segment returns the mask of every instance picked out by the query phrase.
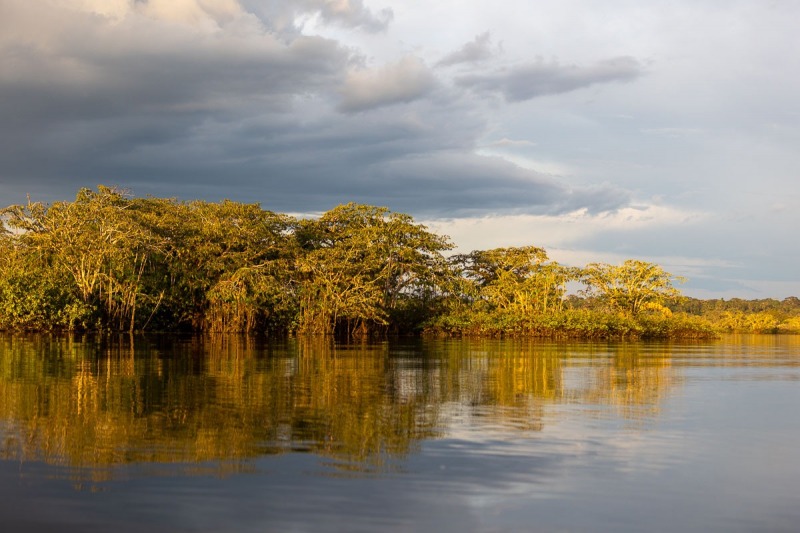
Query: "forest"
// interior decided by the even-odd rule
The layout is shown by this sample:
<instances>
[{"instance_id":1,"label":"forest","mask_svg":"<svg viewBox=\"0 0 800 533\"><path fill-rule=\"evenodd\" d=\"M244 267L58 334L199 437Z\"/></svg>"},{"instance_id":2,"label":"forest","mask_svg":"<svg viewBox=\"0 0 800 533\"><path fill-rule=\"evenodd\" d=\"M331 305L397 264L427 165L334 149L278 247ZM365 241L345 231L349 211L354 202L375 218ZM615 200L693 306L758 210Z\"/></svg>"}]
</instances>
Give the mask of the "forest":
<instances>
[{"instance_id":1,"label":"forest","mask_svg":"<svg viewBox=\"0 0 800 533\"><path fill-rule=\"evenodd\" d=\"M577 338L707 338L723 332L772 333L800 333L800 300L794 297L783 300L697 300L684 297L676 285L683 281L658 265L631 258L619 265L592 263L578 269L550 260L545 250L534 245L448 254L454 247L448 237L435 234L409 216L381 207L351 203L335 207L316 218L301 219L262 209L259 204L195 201L148 197L139 199L120 189L98 185L97 189L80 189L74 201L45 204L31 201L0 210L0 330L49 331L174 331L258 333L270 335L336 335L351 338L402 335Z\"/></svg>"}]
</instances>

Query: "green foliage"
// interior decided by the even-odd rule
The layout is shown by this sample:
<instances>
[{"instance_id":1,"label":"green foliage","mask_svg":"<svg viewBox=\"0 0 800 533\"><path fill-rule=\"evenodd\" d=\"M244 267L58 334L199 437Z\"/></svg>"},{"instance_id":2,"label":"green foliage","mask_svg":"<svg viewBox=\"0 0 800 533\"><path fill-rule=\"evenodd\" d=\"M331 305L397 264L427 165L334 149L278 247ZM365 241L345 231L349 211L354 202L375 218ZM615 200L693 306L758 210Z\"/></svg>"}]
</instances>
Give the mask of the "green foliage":
<instances>
[{"instance_id":1,"label":"green foliage","mask_svg":"<svg viewBox=\"0 0 800 533\"><path fill-rule=\"evenodd\" d=\"M72 329L85 327L92 323L92 309L73 295L68 287L58 281L47 266L24 264L16 257L3 254L4 260L0 282L0 329L5 328L28 330Z\"/></svg>"},{"instance_id":2,"label":"green foliage","mask_svg":"<svg viewBox=\"0 0 800 533\"><path fill-rule=\"evenodd\" d=\"M526 320L516 315L481 312L442 315L427 323L426 333L433 336L524 337L602 339L634 339L711 338L716 335L716 330L710 322L700 317L684 314L666 316L653 314L640 316L635 319L625 314L583 309L569 309Z\"/></svg>"},{"instance_id":3,"label":"green foliage","mask_svg":"<svg viewBox=\"0 0 800 533\"><path fill-rule=\"evenodd\" d=\"M95 191L83 188L72 202L58 202L48 206L31 202L23 206L11 206L1 211L3 248L9 251L0 269L0 328L64 329L81 328L127 330L184 328L211 331L249 331L368 334L375 331L413 330L430 312L451 275L441 252L452 247L446 237L435 235L407 215L389 212L386 208L354 204L336 207L318 219L298 221L290 217L265 211L258 204L191 202L155 198L133 199L119 190L101 186Z\"/></svg>"},{"instance_id":4,"label":"green foliage","mask_svg":"<svg viewBox=\"0 0 800 533\"><path fill-rule=\"evenodd\" d=\"M749 333L773 333L777 332L780 321L772 314L768 312L746 313L742 311L726 311L717 317L715 323L718 329L726 332Z\"/></svg>"},{"instance_id":5,"label":"green foliage","mask_svg":"<svg viewBox=\"0 0 800 533\"><path fill-rule=\"evenodd\" d=\"M451 336L625 338L706 337L718 332L800 332L800 299L708 301L684 299L672 283L682 280L651 263L631 259L617 266L594 262L579 270L550 261L543 248L528 246L480 250L447 258L442 254L453 247L448 238L433 233L409 216L380 207L351 203L334 208L315 219L298 220L262 209L259 205L224 201L217 203L156 198L135 198L117 189L101 186L95 190L81 189L73 202L15 204L0 210L0 329L55 330L94 329L125 331L188 329L198 331L365 335L415 333ZM582 295L566 295L568 283L581 280L587 287Z\"/></svg>"},{"instance_id":6,"label":"green foliage","mask_svg":"<svg viewBox=\"0 0 800 533\"><path fill-rule=\"evenodd\" d=\"M539 315L528 319L509 313L495 313L479 312L472 314L446 315L438 317L427 324L426 333L433 336L524 337L564 338L601 339L618 338L639 338L640 328L636 322L625 316L586 310L566 310L543 315Z\"/></svg>"},{"instance_id":7,"label":"green foliage","mask_svg":"<svg viewBox=\"0 0 800 533\"><path fill-rule=\"evenodd\" d=\"M498 248L486 251L474 251L469 254L456 256L452 260L452 264L469 286L462 287L465 298L482 301L487 309L513 313L518 316L531 317L538 314L562 310L567 283L577 278L577 271L560 265L554 262L547 262L547 254L543 249L531 246L512 248Z\"/></svg>"},{"instance_id":8,"label":"green foliage","mask_svg":"<svg viewBox=\"0 0 800 533\"><path fill-rule=\"evenodd\" d=\"M385 208L349 203L327 212L318 219L301 221L295 235L300 252L296 260L299 294L299 330L308 333L330 333L342 328L349 334L365 334L371 330L389 325L389 318L403 309L409 309L408 298L412 296L424 300L437 292L438 286L446 277L445 262L441 252L452 247L447 239L429 232L424 226L415 224L410 216L390 212Z\"/></svg>"},{"instance_id":9,"label":"green foliage","mask_svg":"<svg viewBox=\"0 0 800 533\"><path fill-rule=\"evenodd\" d=\"M276 268L275 263L288 260L291 240L286 234L294 222L290 217L264 211L257 204L187 202L159 199L132 199L116 189L100 186L97 191L81 189L74 202L58 202L48 206L30 202L25 206L10 206L0 212L9 231L4 234L6 246L15 249L20 266L4 264L4 297L1 306L12 310L3 314L3 328L33 327L45 323L50 328L96 327L132 331L150 326L168 330L180 326L219 331L246 331L267 325L267 316L281 316L289 307L283 289L288 285L286 268ZM15 281L14 268L24 273L38 272L36 281Z\"/></svg>"},{"instance_id":10,"label":"green foliage","mask_svg":"<svg viewBox=\"0 0 800 533\"><path fill-rule=\"evenodd\" d=\"M634 317L644 310L663 310L668 302L680 297L680 291L673 287L673 281L685 281L666 272L658 265L636 260L627 260L619 266L601 263L590 263L583 271L582 281L587 285L587 293L617 312L622 312Z\"/></svg>"},{"instance_id":11,"label":"green foliage","mask_svg":"<svg viewBox=\"0 0 800 533\"><path fill-rule=\"evenodd\" d=\"M143 293L142 275L161 245L159 239L140 224L132 214L128 199L118 190L100 186L97 192L82 188L74 202L57 202L48 207L28 202L28 206L11 206L2 211L7 225L18 232L13 236L14 244L26 264L39 262L39 266L53 275L46 275L55 284L65 283L66 298L76 298L82 306L93 309L95 314L101 315L103 323L116 329L133 328L139 298Z\"/></svg>"},{"instance_id":12,"label":"green foliage","mask_svg":"<svg viewBox=\"0 0 800 533\"><path fill-rule=\"evenodd\" d=\"M797 316L788 318L777 326L778 332L787 333L800 334L800 316Z\"/></svg>"},{"instance_id":13,"label":"green foliage","mask_svg":"<svg viewBox=\"0 0 800 533\"><path fill-rule=\"evenodd\" d=\"M688 299L673 306L674 309L705 317L718 331L734 333L800 333L800 299L792 296L783 300L768 299L750 300L744 300L735 298L730 300L706 300Z\"/></svg>"},{"instance_id":14,"label":"green foliage","mask_svg":"<svg viewBox=\"0 0 800 533\"><path fill-rule=\"evenodd\" d=\"M716 329L710 321L702 317L681 313L676 314L654 314L640 316L638 321L642 329L641 337L646 338L656 338L660 339L677 338L687 339L698 338L710 338L716 336Z\"/></svg>"}]
</instances>

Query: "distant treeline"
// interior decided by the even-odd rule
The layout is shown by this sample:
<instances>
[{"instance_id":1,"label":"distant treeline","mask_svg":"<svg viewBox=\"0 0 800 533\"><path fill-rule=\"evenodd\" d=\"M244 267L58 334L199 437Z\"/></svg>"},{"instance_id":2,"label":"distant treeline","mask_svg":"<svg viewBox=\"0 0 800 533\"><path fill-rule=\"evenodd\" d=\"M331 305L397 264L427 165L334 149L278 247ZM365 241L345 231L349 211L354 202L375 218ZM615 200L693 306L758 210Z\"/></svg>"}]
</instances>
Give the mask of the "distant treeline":
<instances>
[{"instance_id":1,"label":"distant treeline","mask_svg":"<svg viewBox=\"0 0 800 533\"><path fill-rule=\"evenodd\" d=\"M703 300L688 298L681 298L672 303L670 307L677 312L688 313L703 317L711 323L718 332L749 333L800 333L800 299L793 296L782 300L770 299L764 299L746 300L735 298L728 300L717 299Z\"/></svg>"},{"instance_id":2,"label":"distant treeline","mask_svg":"<svg viewBox=\"0 0 800 533\"><path fill-rule=\"evenodd\" d=\"M0 211L0 330L72 330L250 332L360 336L400 334L575 337L595 338L708 337L719 331L800 331L800 303L797 299L749 301L702 301L683 298L673 283L683 281L651 263L629 259L620 265L593 263L581 268L568 267L549 260L544 249L533 246L496 249L446 256L453 244L407 216L381 207L351 203L339 206L314 219L298 219L262 209L259 205L225 201L217 203L157 198L133 198L117 189L99 186L97 190L81 189L73 202L15 204ZM567 283L578 281L586 288L578 295L567 295Z\"/></svg>"}]
</instances>

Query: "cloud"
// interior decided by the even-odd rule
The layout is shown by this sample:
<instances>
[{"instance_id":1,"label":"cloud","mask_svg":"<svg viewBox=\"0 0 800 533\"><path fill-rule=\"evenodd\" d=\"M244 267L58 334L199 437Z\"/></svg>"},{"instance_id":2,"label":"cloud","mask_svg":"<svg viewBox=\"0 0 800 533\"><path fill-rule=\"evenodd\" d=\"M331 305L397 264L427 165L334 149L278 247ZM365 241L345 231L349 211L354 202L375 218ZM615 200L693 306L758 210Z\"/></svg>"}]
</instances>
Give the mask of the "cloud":
<instances>
[{"instance_id":1,"label":"cloud","mask_svg":"<svg viewBox=\"0 0 800 533\"><path fill-rule=\"evenodd\" d=\"M393 19L393 11L388 7L375 14L364 6L362 0L307 0L304 4L318 9L323 20L340 24L348 27L359 28L373 32L384 31Z\"/></svg>"},{"instance_id":2,"label":"cloud","mask_svg":"<svg viewBox=\"0 0 800 533\"><path fill-rule=\"evenodd\" d=\"M570 187L549 176L499 158L474 152L486 130L486 117L471 110L416 57L410 56L376 69L356 69L352 51L331 39L272 28L265 6L274 5L276 17L288 11L291 3L262 3L260 12L251 11L245 2L198 0L134 2L84 2L53 2L47 12L27 2L10 2L0 23L0 59L6 67L0 73L0 194L9 201L20 201L28 191L38 200L68 198L80 187L108 183L130 188L135 194L259 200L278 211L325 210L340 202L355 201L384 205L403 212L449 216L490 212L563 213L584 209L593 212L617 209L629 203L629 193L610 186ZM339 5L355 25L365 6L354 2ZM303 9L321 8L322 2L299 3ZM523 147L529 144L503 139L498 144Z\"/></svg>"},{"instance_id":3,"label":"cloud","mask_svg":"<svg viewBox=\"0 0 800 533\"><path fill-rule=\"evenodd\" d=\"M28 2L10 2L0 25L0 59L6 67L0 73L0 194L10 202L23 201L25 192L42 201L71 197L79 187L107 183L132 189L134 194L262 201L270 209L293 212L323 210L348 200L383 205L402 212L448 216L494 212L517 213L565 213L581 209L593 212L618 209L630 203L629 193L611 186L571 187L554 178L499 157L475 153L487 127L486 117L467 106L455 90L438 81L423 61L411 55L376 69L356 68L362 59L335 40L296 31L278 31L270 22L295 9L321 9L322 3L262 2L256 13L245 2L197 0L135 2L86 0L82 2L53 2L46 12ZM338 4L354 25L365 11L361 3ZM498 145L524 147L530 144L502 139Z\"/></svg>"},{"instance_id":4,"label":"cloud","mask_svg":"<svg viewBox=\"0 0 800 533\"><path fill-rule=\"evenodd\" d=\"M538 144L532 141L524 140L515 140L507 138L503 138L489 143L485 147L496 148L529 148L534 147Z\"/></svg>"},{"instance_id":5,"label":"cloud","mask_svg":"<svg viewBox=\"0 0 800 533\"><path fill-rule=\"evenodd\" d=\"M104 14L94 11L94 2L84 2L83 11L68 3L54 3L47 12L28 2L10 2L0 25L0 59L5 67L0 72L0 165L7 183L34 175L62 175L64 180L81 178L71 173L92 172L92 168L154 145L168 146L180 139L191 139L205 124L233 122L245 116L289 113L297 99L326 94L330 87L341 84L351 53L330 39L299 35L290 39L278 38L249 13L233 9L233 3L207 2L177 2L173 11L158 10L159 3L118 3ZM226 4L228 20L223 27L196 20L190 13L222 12Z\"/></svg>"},{"instance_id":6,"label":"cloud","mask_svg":"<svg viewBox=\"0 0 800 533\"><path fill-rule=\"evenodd\" d=\"M627 193L613 187L605 186L571 188L548 176L518 166L498 157L484 156L460 152L442 151L442 152L407 156L383 163L370 174L386 197L419 215L464 216L485 213L507 213L563 214L581 210L594 213L618 209L631 201ZM424 191L424 197L420 197L419 191Z\"/></svg>"},{"instance_id":7,"label":"cloud","mask_svg":"<svg viewBox=\"0 0 800 533\"><path fill-rule=\"evenodd\" d=\"M556 62L546 63L542 60L529 64L517 66L489 74L470 74L457 77L456 84L479 92L500 93L507 101L514 102L522 101L545 95L565 93L600 83L632 81L643 73L640 63L635 58L625 56L606 60L589 67L580 67L575 65L563 66Z\"/></svg>"},{"instance_id":8,"label":"cloud","mask_svg":"<svg viewBox=\"0 0 800 533\"><path fill-rule=\"evenodd\" d=\"M473 41L466 43L459 49L447 55L436 64L442 66L450 66L465 63L477 63L491 58L494 54L491 45L491 39L489 31L484 33L477 35Z\"/></svg>"},{"instance_id":9,"label":"cloud","mask_svg":"<svg viewBox=\"0 0 800 533\"><path fill-rule=\"evenodd\" d=\"M1 26L3 33L17 34L0 46L0 53L8 66L0 76L0 91L13 94L18 106L21 94L29 93L38 105L45 104L47 116L63 114L73 116L102 115L110 111L127 112L231 108L241 104L243 98L249 101L320 91L337 82L349 60L350 53L333 41L313 36L301 36L288 40L278 38L247 13L228 10L232 18L225 28L198 25L190 13L207 13L202 5L212 3L219 7L223 2L181 2L174 4L186 8L156 8L162 4L152 0L142 8L131 8L122 19L100 18L93 13L54 8L43 19L39 9L20 3L12 3L14 16ZM142 17L138 12L150 10L164 16L188 16L189 22L177 24L171 19ZM25 108L25 117L37 110ZM74 107L85 100L85 107Z\"/></svg>"},{"instance_id":10,"label":"cloud","mask_svg":"<svg viewBox=\"0 0 800 533\"><path fill-rule=\"evenodd\" d=\"M618 263L632 257L628 253L590 247L592 240L608 231L646 232L655 228L675 229L691 220L691 224L702 224L705 219L702 214L684 211L681 207L646 204L637 209L623 207L612 212L591 212L585 208L565 213L544 214L528 213L517 214L511 213L474 216L461 216L443 220L425 221L435 230L451 236L462 251L503 246L520 246L534 244L543 247L552 253L553 258L574 266L580 266L593 261ZM718 260L668 256L661 252L648 258L663 264L680 265L682 273L694 275L705 272L709 268L730 268L732 264Z\"/></svg>"},{"instance_id":11,"label":"cloud","mask_svg":"<svg viewBox=\"0 0 800 533\"><path fill-rule=\"evenodd\" d=\"M144 2L136 1L127 4L136 12L153 19L182 23L197 24L205 24L210 22L220 26L234 19L243 13L236 0L148 0ZM97 5L98 1L94 0L90 3Z\"/></svg>"},{"instance_id":12,"label":"cloud","mask_svg":"<svg viewBox=\"0 0 800 533\"><path fill-rule=\"evenodd\" d=\"M470 152L469 146L482 125L438 109L438 103L415 103L415 109L400 118L385 108L343 119L337 114L299 124L275 124L275 117L259 117L227 125L211 124L191 137L145 146L135 153L112 162L111 166L130 176L158 175L159 180L147 178L145 182L132 186L137 194L170 195L176 183L191 182L193 189L241 200L263 199L268 208L278 211L323 211L337 204L351 201L388 206L394 210L415 215L450 216L492 212L543 213L563 213L581 209L593 212L625 206L629 201L628 193L606 186L590 188L571 188L548 176L519 167L500 158L480 156ZM446 119L453 131L438 126Z\"/></svg>"},{"instance_id":13,"label":"cloud","mask_svg":"<svg viewBox=\"0 0 800 533\"><path fill-rule=\"evenodd\" d=\"M268 1L260 0L240 0L241 4L250 12L257 14L268 27L280 33L289 33L297 31L296 23L299 18L311 16L315 16L323 23L375 33L385 31L392 22L394 15L391 8L385 8L375 12L366 7L362 0L272 0Z\"/></svg>"},{"instance_id":14,"label":"cloud","mask_svg":"<svg viewBox=\"0 0 800 533\"><path fill-rule=\"evenodd\" d=\"M431 72L419 59L412 57L406 57L396 63L388 65L378 70L355 70L350 72L342 88L339 109L346 113L365 111L379 107L401 103L407 103L425 96L435 87L435 80Z\"/></svg>"},{"instance_id":15,"label":"cloud","mask_svg":"<svg viewBox=\"0 0 800 533\"><path fill-rule=\"evenodd\" d=\"M133 15L166 22L201 26L206 25L221 26L245 13L237 0L84 0L60 1L56 0L49 3L57 9L68 9L100 16L115 20L120 20Z\"/></svg>"}]
</instances>

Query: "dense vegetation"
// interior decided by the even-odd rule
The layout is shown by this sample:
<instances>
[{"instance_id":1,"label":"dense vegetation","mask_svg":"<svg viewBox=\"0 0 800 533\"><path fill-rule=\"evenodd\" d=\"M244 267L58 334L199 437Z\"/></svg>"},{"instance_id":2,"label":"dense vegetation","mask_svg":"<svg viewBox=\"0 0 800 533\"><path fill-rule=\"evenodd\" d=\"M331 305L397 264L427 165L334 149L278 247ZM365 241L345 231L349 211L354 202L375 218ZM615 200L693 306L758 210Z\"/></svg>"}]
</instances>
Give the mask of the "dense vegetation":
<instances>
[{"instance_id":1,"label":"dense vegetation","mask_svg":"<svg viewBox=\"0 0 800 533\"><path fill-rule=\"evenodd\" d=\"M340 334L353 336L417 333L444 335L586 337L703 337L721 331L800 331L800 300L768 301L748 307L742 302L685 300L673 284L680 280L654 264L630 259L620 265L594 263L582 268L567 267L549 260L544 249L532 246L486 250L446 257L452 246L447 237L432 233L409 216L378 207L353 203L336 207L315 219L299 219L265 210L258 205L226 201L215 203L156 198L133 198L116 189L100 186L96 191L82 188L73 202L15 204L0 211L0 329L53 330L188 330L214 332L264 332L274 334ZM579 295L566 295L569 282L581 282L586 289Z\"/></svg>"}]
</instances>

